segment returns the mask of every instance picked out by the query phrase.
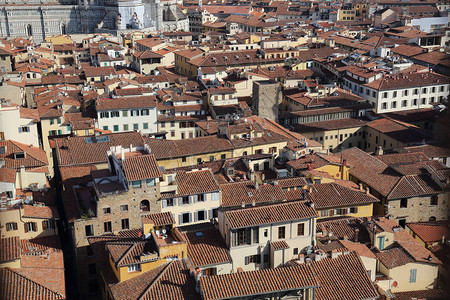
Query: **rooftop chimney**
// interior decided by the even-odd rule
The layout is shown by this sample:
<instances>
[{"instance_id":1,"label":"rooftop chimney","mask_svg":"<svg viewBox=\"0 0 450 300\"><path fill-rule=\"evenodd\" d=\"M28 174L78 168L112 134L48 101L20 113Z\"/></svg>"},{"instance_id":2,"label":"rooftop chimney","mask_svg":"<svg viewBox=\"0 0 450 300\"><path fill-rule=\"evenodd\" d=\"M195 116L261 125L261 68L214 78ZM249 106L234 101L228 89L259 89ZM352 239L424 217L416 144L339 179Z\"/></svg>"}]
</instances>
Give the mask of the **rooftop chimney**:
<instances>
[{"instance_id":1,"label":"rooftop chimney","mask_svg":"<svg viewBox=\"0 0 450 300\"><path fill-rule=\"evenodd\" d=\"M358 242L359 234L359 230L357 227L355 230L354 238L354 242L357 243Z\"/></svg>"},{"instance_id":2,"label":"rooftop chimney","mask_svg":"<svg viewBox=\"0 0 450 300\"><path fill-rule=\"evenodd\" d=\"M379 155L383 155L383 151L384 153L382 146L378 146L376 151L376 155L379 156Z\"/></svg>"}]
</instances>

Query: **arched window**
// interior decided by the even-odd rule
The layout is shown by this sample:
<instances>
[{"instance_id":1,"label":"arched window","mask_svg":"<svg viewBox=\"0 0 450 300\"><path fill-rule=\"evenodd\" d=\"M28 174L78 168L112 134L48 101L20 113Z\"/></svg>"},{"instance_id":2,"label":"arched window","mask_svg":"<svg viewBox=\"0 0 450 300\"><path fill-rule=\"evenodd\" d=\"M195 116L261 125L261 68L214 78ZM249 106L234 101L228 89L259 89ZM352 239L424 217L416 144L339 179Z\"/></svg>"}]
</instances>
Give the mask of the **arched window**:
<instances>
[{"instance_id":1,"label":"arched window","mask_svg":"<svg viewBox=\"0 0 450 300\"><path fill-rule=\"evenodd\" d=\"M32 26L29 24L28 23L26 30L27 30L27 34L28 36L32 36L33 34L32 30Z\"/></svg>"},{"instance_id":2,"label":"arched window","mask_svg":"<svg viewBox=\"0 0 450 300\"><path fill-rule=\"evenodd\" d=\"M429 218L429 221L436 221L436 217L433 216Z\"/></svg>"},{"instance_id":3,"label":"arched window","mask_svg":"<svg viewBox=\"0 0 450 300\"><path fill-rule=\"evenodd\" d=\"M150 210L150 204L148 200L142 200L140 203L140 211L143 212L149 212Z\"/></svg>"}]
</instances>

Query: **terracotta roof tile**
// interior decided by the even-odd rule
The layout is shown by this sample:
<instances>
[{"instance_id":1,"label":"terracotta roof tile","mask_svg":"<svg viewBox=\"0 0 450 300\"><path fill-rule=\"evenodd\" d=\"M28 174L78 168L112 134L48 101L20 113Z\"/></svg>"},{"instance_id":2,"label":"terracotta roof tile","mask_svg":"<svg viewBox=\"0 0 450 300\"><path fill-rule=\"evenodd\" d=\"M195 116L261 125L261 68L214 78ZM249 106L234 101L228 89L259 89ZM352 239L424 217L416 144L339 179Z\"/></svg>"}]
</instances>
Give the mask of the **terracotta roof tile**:
<instances>
[{"instance_id":1,"label":"terracotta roof tile","mask_svg":"<svg viewBox=\"0 0 450 300\"><path fill-rule=\"evenodd\" d=\"M163 213L155 213L143 216L143 222L149 222L155 225L156 226L170 225L175 223L175 221L173 218L172 214L169 212L165 212Z\"/></svg>"},{"instance_id":2,"label":"terracotta roof tile","mask_svg":"<svg viewBox=\"0 0 450 300\"><path fill-rule=\"evenodd\" d=\"M283 203L235 210L224 212L224 215L230 224L230 228L234 229L272 223L284 222L291 220L297 220L317 217L317 212L308 204L304 202L291 202L287 203Z\"/></svg>"},{"instance_id":3,"label":"terracotta roof tile","mask_svg":"<svg viewBox=\"0 0 450 300\"><path fill-rule=\"evenodd\" d=\"M272 248L275 250L287 249L290 248L286 241L282 240L280 241L275 241L270 243Z\"/></svg>"},{"instance_id":4,"label":"terracotta roof tile","mask_svg":"<svg viewBox=\"0 0 450 300\"><path fill-rule=\"evenodd\" d=\"M320 286L316 290L316 299L319 300L342 299L350 300L371 299L378 297L378 293L372 283L361 260L355 251L348 254L340 255L336 258L326 258L316 261L310 263L311 268L315 273Z\"/></svg>"},{"instance_id":5,"label":"terracotta roof tile","mask_svg":"<svg viewBox=\"0 0 450 300\"><path fill-rule=\"evenodd\" d=\"M17 300L45 300L64 299L65 296L54 291L32 280L27 277L22 275L16 270L9 268L2 268L0 271L0 279L1 285L0 294L0 298L4 299Z\"/></svg>"},{"instance_id":6,"label":"terracotta roof tile","mask_svg":"<svg viewBox=\"0 0 450 300\"><path fill-rule=\"evenodd\" d=\"M5 262L7 261L19 259L20 257L19 237L10 237L8 238L2 238L0 241L0 262Z\"/></svg>"},{"instance_id":7,"label":"terracotta roof tile","mask_svg":"<svg viewBox=\"0 0 450 300\"><path fill-rule=\"evenodd\" d=\"M28 169L28 168L32 168L46 166L48 165L47 157L44 150L34 146L28 145L11 140L0 142L0 146L6 146L6 154L0 154L0 159L4 159L5 163L4 167L12 169L20 169L21 166L23 166ZM25 158L15 158L14 155L16 153L25 153Z\"/></svg>"},{"instance_id":8,"label":"terracotta roof tile","mask_svg":"<svg viewBox=\"0 0 450 300\"><path fill-rule=\"evenodd\" d=\"M243 182L238 182L223 184L221 185L222 195L222 207L226 207L239 206L243 203L247 204L251 204L253 201L257 204L271 203L276 202L280 202L287 199L287 196L280 186L274 185L259 185L257 188L252 181L241 181Z\"/></svg>"},{"instance_id":9,"label":"terracotta roof tile","mask_svg":"<svg viewBox=\"0 0 450 300\"><path fill-rule=\"evenodd\" d=\"M108 134L92 137L93 136L85 137L80 136L67 138L58 138L54 139L58 162L59 166L65 166L84 165L100 163L107 163L107 157L106 152L110 150L110 147L115 146L129 147L130 143L134 147L144 147L144 142L139 132L128 132L126 133L122 133Z\"/></svg>"},{"instance_id":10,"label":"terracotta roof tile","mask_svg":"<svg viewBox=\"0 0 450 300\"><path fill-rule=\"evenodd\" d=\"M162 176L159 167L153 154L148 154L146 155L134 156L126 158L123 162L123 169L126 177L128 181L142 180L145 179L158 178Z\"/></svg>"},{"instance_id":11,"label":"terracotta roof tile","mask_svg":"<svg viewBox=\"0 0 450 300\"><path fill-rule=\"evenodd\" d=\"M188 256L194 266L195 267L206 266L226 263L230 263L232 260L224 240L218 230L212 228L210 229L204 229L197 231L190 231L185 233L186 239L188 243L187 245L188 249Z\"/></svg>"},{"instance_id":12,"label":"terracotta roof tile","mask_svg":"<svg viewBox=\"0 0 450 300\"><path fill-rule=\"evenodd\" d=\"M28 218L30 218L55 219L59 218L59 215L55 206L31 205L24 204L23 207L24 212L23 217Z\"/></svg>"},{"instance_id":13,"label":"terracotta roof tile","mask_svg":"<svg viewBox=\"0 0 450 300\"><path fill-rule=\"evenodd\" d=\"M205 170L198 170L183 172L177 172L176 178L178 185L177 195L181 196L219 191L220 189L219 185L210 169Z\"/></svg>"},{"instance_id":14,"label":"terracotta roof tile","mask_svg":"<svg viewBox=\"0 0 450 300\"><path fill-rule=\"evenodd\" d=\"M307 194L307 199L313 201L316 207L320 209L325 208L343 206L365 204L379 202L379 200L372 195L368 194L364 191L357 190L350 188L345 187L339 184L333 183L327 183L323 184L315 184L311 186L311 192Z\"/></svg>"},{"instance_id":15,"label":"terracotta roof tile","mask_svg":"<svg viewBox=\"0 0 450 300\"><path fill-rule=\"evenodd\" d=\"M214 276L201 277L199 283L204 300L223 299L251 296L259 294L271 293L279 291L295 290L303 288L314 287L318 286L315 275L309 265L299 265L272 269L268 269L245 272L240 272Z\"/></svg>"},{"instance_id":16,"label":"terracotta roof tile","mask_svg":"<svg viewBox=\"0 0 450 300\"><path fill-rule=\"evenodd\" d=\"M101 110L105 110L133 108L147 108L156 107L156 96L135 96L137 97L116 98L112 99L108 98L101 98L97 100L96 109L100 111Z\"/></svg>"},{"instance_id":17,"label":"terracotta roof tile","mask_svg":"<svg viewBox=\"0 0 450 300\"><path fill-rule=\"evenodd\" d=\"M444 235L446 239L450 238L450 230L447 224L440 222L423 222L425 223L419 222L421 223L408 223L407 225L420 239L426 243L433 243L441 241Z\"/></svg>"}]
</instances>

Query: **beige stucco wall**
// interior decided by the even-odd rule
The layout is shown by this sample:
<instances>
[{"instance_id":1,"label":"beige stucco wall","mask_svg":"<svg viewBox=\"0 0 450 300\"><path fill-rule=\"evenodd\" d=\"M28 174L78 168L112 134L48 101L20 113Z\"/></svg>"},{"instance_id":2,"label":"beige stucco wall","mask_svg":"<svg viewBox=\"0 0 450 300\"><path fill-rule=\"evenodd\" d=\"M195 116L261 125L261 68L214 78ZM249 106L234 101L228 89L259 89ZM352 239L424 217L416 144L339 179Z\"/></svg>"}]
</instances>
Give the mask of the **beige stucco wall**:
<instances>
[{"instance_id":1,"label":"beige stucco wall","mask_svg":"<svg viewBox=\"0 0 450 300\"><path fill-rule=\"evenodd\" d=\"M23 209L13 209L11 210L5 210L0 212L1 228L0 226L1 238L6 238L11 237L18 236L22 239L32 239L38 237L50 236L57 235L58 231L55 225L55 229L49 228L44 231L42 221L49 219L39 218L27 218L23 217L24 211ZM36 222L37 227L37 231L33 231L25 232L25 222ZM17 230L6 231L5 223L16 222L17 224Z\"/></svg>"},{"instance_id":2,"label":"beige stucco wall","mask_svg":"<svg viewBox=\"0 0 450 300\"><path fill-rule=\"evenodd\" d=\"M422 290L431 289L435 288L436 281L438 276L438 266L436 265L420 263L411 263L388 270L387 268L380 263L379 266L379 271L387 276L391 277L395 281L397 282L397 287L392 286L392 290L391 291L395 293L400 292ZM410 269L417 269L416 283L410 283Z\"/></svg>"}]
</instances>

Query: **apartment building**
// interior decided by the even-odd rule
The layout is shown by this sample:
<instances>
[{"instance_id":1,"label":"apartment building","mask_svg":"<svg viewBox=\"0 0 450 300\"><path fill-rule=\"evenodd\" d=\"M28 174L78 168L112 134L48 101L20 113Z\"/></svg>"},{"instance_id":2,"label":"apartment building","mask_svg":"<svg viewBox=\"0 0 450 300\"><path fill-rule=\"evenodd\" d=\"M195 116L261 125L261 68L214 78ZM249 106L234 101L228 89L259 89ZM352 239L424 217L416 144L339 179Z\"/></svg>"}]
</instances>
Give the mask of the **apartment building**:
<instances>
[{"instance_id":1,"label":"apartment building","mask_svg":"<svg viewBox=\"0 0 450 300\"><path fill-rule=\"evenodd\" d=\"M449 194L446 188L448 184L444 174L448 170L440 161L430 160L422 153L409 153L372 156L357 148L342 151L342 156L349 165L353 166L350 170L350 179L364 188L369 188L369 192L381 201L374 205L374 215L392 215L401 226L405 226L406 222L444 220L448 219L448 208Z\"/></svg>"},{"instance_id":2,"label":"apartment building","mask_svg":"<svg viewBox=\"0 0 450 300\"><path fill-rule=\"evenodd\" d=\"M137 131L143 134L150 134L158 132L157 119L158 114L155 96L137 96L139 97L113 98L102 98L97 101L96 105L98 129L107 130L114 132L118 132Z\"/></svg>"},{"instance_id":3,"label":"apartment building","mask_svg":"<svg viewBox=\"0 0 450 300\"><path fill-rule=\"evenodd\" d=\"M221 194L219 185L210 169L194 169L187 171L175 171L168 170L164 173L160 184L161 198L161 212L170 212L178 225L187 225L204 222L211 221L217 218L217 211L221 202L220 196Z\"/></svg>"},{"instance_id":4,"label":"apartment building","mask_svg":"<svg viewBox=\"0 0 450 300\"><path fill-rule=\"evenodd\" d=\"M448 96L450 85L446 76L431 72L408 72L391 75L382 75L381 73L369 72L364 75L366 76L361 76L360 72L347 71L347 75L344 79L344 88L368 100L373 106L376 113L385 113L415 109L430 108L439 103Z\"/></svg>"},{"instance_id":5,"label":"apartment building","mask_svg":"<svg viewBox=\"0 0 450 300\"><path fill-rule=\"evenodd\" d=\"M317 214L311 203L301 202L291 202L270 205L223 211L219 210L219 229L230 250L230 254L233 260L233 270L240 268L245 271L265 269L266 268L274 268L284 264L291 259L295 257L305 248L314 244L315 234L315 221Z\"/></svg>"},{"instance_id":6,"label":"apartment building","mask_svg":"<svg viewBox=\"0 0 450 300\"><path fill-rule=\"evenodd\" d=\"M6 101L1 101L0 106L0 140L13 140L24 144L31 145L35 147L39 147L39 141L37 125L38 118L38 111L18 106Z\"/></svg>"}]
</instances>

